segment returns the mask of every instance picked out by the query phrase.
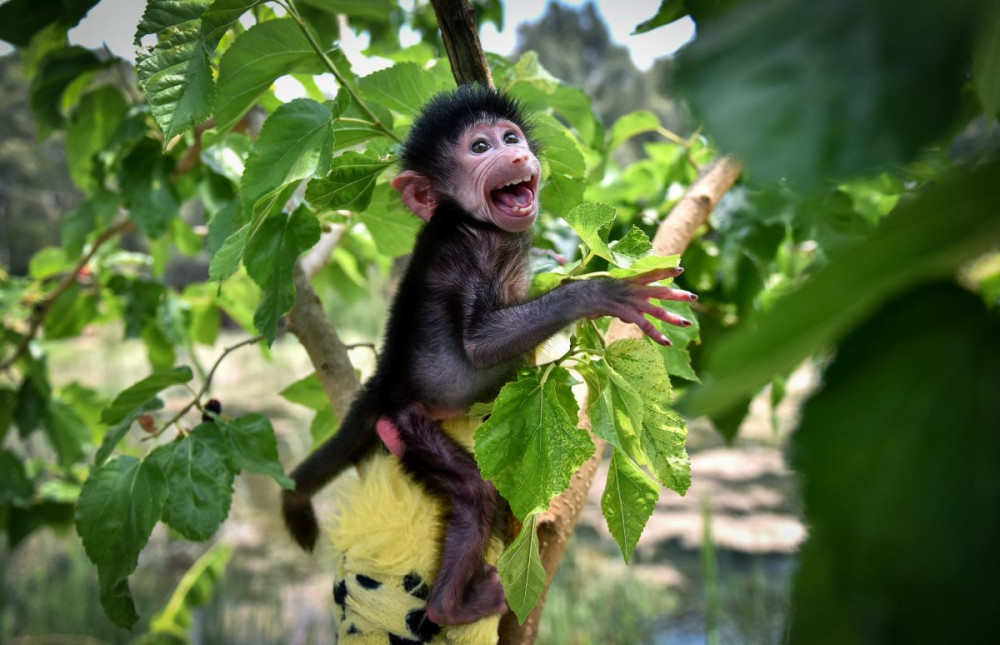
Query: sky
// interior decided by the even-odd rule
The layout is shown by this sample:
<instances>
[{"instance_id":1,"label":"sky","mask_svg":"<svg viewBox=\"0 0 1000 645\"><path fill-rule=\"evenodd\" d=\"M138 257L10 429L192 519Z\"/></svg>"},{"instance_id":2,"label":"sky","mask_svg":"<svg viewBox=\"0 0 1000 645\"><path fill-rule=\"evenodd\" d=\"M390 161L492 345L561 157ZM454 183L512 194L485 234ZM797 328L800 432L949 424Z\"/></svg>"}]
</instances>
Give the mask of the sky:
<instances>
[{"instance_id":1,"label":"sky","mask_svg":"<svg viewBox=\"0 0 1000 645\"><path fill-rule=\"evenodd\" d=\"M637 67L648 70L657 57L671 54L694 35L694 25L688 18L642 35L630 35L636 25L656 14L660 0L594 0L599 13L607 24L613 40L628 48ZM70 42L90 48L99 48L105 42L115 54L133 60L132 37L146 3L135 0L102 0L77 27L70 31ZM481 34L484 50L507 55L516 47L517 28L520 24L539 20L551 0L505 0L505 29L499 32L491 22L484 27ZM359 69L355 56L348 55L358 74L363 75L381 66L375 63L367 70L363 60ZM563 5L582 6L586 0L562 0ZM361 39L349 44L360 50L367 44ZM0 41L0 54L9 52L11 47ZM411 4L411 0L403 0L403 5Z\"/></svg>"}]
</instances>

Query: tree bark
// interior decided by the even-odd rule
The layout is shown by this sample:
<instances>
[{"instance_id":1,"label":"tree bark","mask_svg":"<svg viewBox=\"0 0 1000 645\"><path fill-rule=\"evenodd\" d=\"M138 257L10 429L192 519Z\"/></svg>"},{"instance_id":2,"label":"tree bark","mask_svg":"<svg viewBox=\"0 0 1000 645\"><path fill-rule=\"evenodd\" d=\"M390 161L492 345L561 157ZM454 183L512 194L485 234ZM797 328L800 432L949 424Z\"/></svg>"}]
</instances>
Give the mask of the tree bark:
<instances>
[{"instance_id":1,"label":"tree bark","mask_svg":"<svg viewBox=\"0 0 1000 645\"><path fill-rule=\"evenodd\" d=\"M523 625L519 625L512 611L502 617L499 628L499 640L501 644L517 645L534 643L548 592L569 540L578 522L607 443L594 436L596 447L594 456L575 473L567 490L553 500L548 511L540 517L537 526L541 557L547 580L546 589L538 604ZM658 255L682 254L698 229L702 226L723 195L731 188L741 173L742 165L731 157L721 157L706 168L660 225L653 241L654 252ZM608 341L629 337L640 338L642 333L637 326L614 320L608 334ZM589 428L589 421L581 410L581 427Z\"/></svg>"},{"instance_id":2,"label":"tree bark","mask_svg":"<svg viewBox=\"0 0 1000 645\"><path fill-rule=\"evenodd\" d=\"M431 0L433 5L447 53L456 82L460 85L478 83L488 87L493 87L493 80L481 44L475 22L475 12L471 7L468 0Z\"/></svg>"}]
</instances>

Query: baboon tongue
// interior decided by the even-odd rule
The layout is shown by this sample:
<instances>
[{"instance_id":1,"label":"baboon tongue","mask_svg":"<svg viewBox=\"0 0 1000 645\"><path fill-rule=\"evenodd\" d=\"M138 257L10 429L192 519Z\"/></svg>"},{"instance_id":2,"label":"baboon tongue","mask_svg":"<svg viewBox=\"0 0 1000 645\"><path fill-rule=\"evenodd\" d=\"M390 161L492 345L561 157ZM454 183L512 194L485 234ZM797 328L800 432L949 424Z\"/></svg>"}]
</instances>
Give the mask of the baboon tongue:
<instances>
[{"instance_id":1,"label":"baboon tongue","mask_svg":"<svg viewBox=\"0 0 1000 645\"><path fill-rule=\"evenodd\" d=\"M494 198L497 203L502 205L511 209L517 209L529 206L532 202L533 194L530 188L522 184L507 187L494 191Z\"/></svg>"}]
</instances>

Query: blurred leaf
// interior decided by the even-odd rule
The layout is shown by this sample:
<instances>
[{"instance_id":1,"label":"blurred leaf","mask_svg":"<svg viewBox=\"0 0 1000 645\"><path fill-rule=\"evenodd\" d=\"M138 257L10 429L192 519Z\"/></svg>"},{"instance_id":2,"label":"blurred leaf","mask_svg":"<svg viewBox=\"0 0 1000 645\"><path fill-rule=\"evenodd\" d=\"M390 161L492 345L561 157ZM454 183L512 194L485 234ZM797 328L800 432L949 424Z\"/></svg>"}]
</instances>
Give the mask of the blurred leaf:
<instances>
[{"instance_id":1,"label":"blurred leaf","mask_svg":"<svg viewBox=\"0 0 1000 645\"><path fill-rule=\"evenodd\" d=\"M294 482L286 476L278 457L277 443L272 425L266 417L258 414L248 414L232 421L217 420L218 424L223 433L233 466L237 469L270 476L281 486L286 489L294 489Z\"/></svg>"},{"instance_id":2,"label":"blurred leaf","mask_svg":"<svg viewBox=\"0 0 1000 645\"><path fill-rule=\"evenodd\" d=\"M769 0L745 3L717 19L698 20L698 38L680 53L677 79L698 118L722 148L744 159L755 177L763 181L787 177L803 187L814 188L827 178L853 175L877 165L909 161L918 150L954 127L978 0L918 4L897 0L872 3L856 0L814 2L807 0Z\"/></svg>"},{"instance_id":3,"label":"blurred leaf","mask_svg":"<svg viewBox=\"0 0 1000 645\"><path fill-rule=\"evenodd\" d=\"M972 70L972 79L984 111L988 117L997 118L1000 114L1000 5L987 3L987 9L979 26L973 55Z\"/></svg>"},{"instance_id":4,"label":"blurred leaf","mask_svg":"<svg viewBox=\"0 0 1000 645\"><path fill-rule=\"evenodd\" d=\"M93 156L105 148L120 125L128 108L126 101L119 90L109 85L103 85L83 96L78 107L70 116L66 137L66 155L71 177L78 186L89 193L100 186L93 173Z\"/></svg>"},{"instance_id":5,"label":"blurred leaf","mask_svg":"<svg viewBox=\"0 0 1000 645\"><path fill-rule=\"evenodd\" d=\"M48 441L55 451L59 465L66 469L81 459L84 454L83 446L89 439L89 433L85 424L72 407L57 399L51 399L48 404L42 419Z\"/></svg>"},{"instance_id":6,"label":"blurred leaf","mask_svg":"<svg viewBox=\"0 0 1000 645\"><path fill-rule=\"evenodd\" d=\"M268 345L274 342L280 318L290 311L295 299L295 292L293 276L295 261L302 252L312 247L320 238L320 227L316 217L304 208L298 208L291 215L270 218L264 221L255 237L246 246L245 264L249 275L262 290L262 297L254 315L254 323L259 332L265 336Z\"/></svg>"},{"instance_id":7,"label":"blurred leaf","mask_svg":"<svg viewBox=\"0 0 1000 645\"><path fill-rule=\"evenodd\" d=\"M174 191L174 183L170 178L174 163L172 157L162 155L160 143L147 138L134 148L132 152L123 160L120 173L121 190L130 212L130 218L143 233L152 239L158 238L166 232L169 221L179 213L180 205Z\"/></svg>"},{"instance_id":8,"label":"blurred leaf","mask_svg":"<svg viewBox=\"0 0 1000 645\"><path fill-rule=\"evenodd\" d=\"M494 482L499 492L510 502L513 513L523 520L533 513L546 510L551 498L565 491L573 473L594 454L594 445L587 432L576 427L576 405L568 384L569 374L562 368L556 368L549 373L549 379L542 383L538 372L523 374L515 381L504 386L497 399L493 413L475 432L475 456L484 477Z\"/></svg>"},{"instance_id":9,"label":"blurred leaf","mask_svg":"<svg viewBox=\"0 0 1000 645\"><path fill-rule=\"evenodd\" d=\"M347 209L359 212L368 208L376 180L388 167L394 163L395 159L384 160L354 151L348 151L332 161L330 175L312 180L309 184L306 193L306 198L316 209L325 210Z\"/></svg>"},{"instance_id":10,"label":"blurred leaf","mask_svg":"<svg viewBox=\"0 0 1000 645\"><path fill-rule=\"evenodd\" d=\"M266 91L277 78L292 72L313 73L318 74L326 71L309 42L292 18L283 18L258 23L239 36L223 55L220 62L215 113L218 131L228 130L251 108L261 94Z\"/></svg>"},{"instance_id":11,"label":"blurred leaf","mask_svg":"<svg viewBox=\"0 0 1000 645\"><path fill-rule=\"evenodd\" d=\"M546 590L546 576L539 553L539 543L536 526L537 514L531 514L524 522L518 535L497 561L497 568L510 606L517 616L519 623L523 624Z\"/></svg>"},{"instance_id":12,"label":"blurred leaf","mask_svg":"<svg viewBox=\"0 0 1000 645\"><path fill-rule=\"evenodd\" d=\"M719 340L709 352L706 384L689 394L684 406L694 414L717 414L756 392L775 374L791 370L807 356L828 347L886 299L915 284L948 274L1000 242L1000 218L994 217L1000 206L995 179L1000 171L1000 163L986 164L965 176L946 178L910 199L902 202L870 238L837 256L802 287L759 316L752 324L745 324Z\"/></svg>"},{"instance_id":13,"label":"blurred leaf","mask_svg":"<svg viewBox=\"0 0 1000 645\"><path fill-rule=\"evenodd\" d=\"M74 267L74 262L68 259L63 249L59 247L44 247L36 252L31 258L29 265L29 273L30 277L36 280L43 280L70 270Z\"/></svg>"},{"instance_id":14,"label":"blurred leaf","mask_svg":"<svg viewBox=\"0 0 1000 645\"><path fill-rule=\"evenodd\" d=\"M613 151L629 139L643 133L656 131L662 127L658 116L653 112L646 110L636 110L620 117L613 125L610 134L608 144L608 150Z\"/></svg>"},{"instance_id":15,"label":"blurred leaf","mask_svg":"<svg viewBox=\"0 0 1000 645\"><path fill-rule=\"evenodd\" d=\"M805 517L811 530L794 584L790 643L947 642L956 639L983 643L1000 641L1000 625L996 622L995 572L1000 570L1000 555L995 548L1000 538L1000 478L1000 364L1000 323L975 297L951 284L922 287L884 305L840 343L836 358L823 377L823 388L807 402L792 444L792 461L802 476Z\"/></svg>"},{"instance_id":16,"label":"blurred leaf","mask_svg":"<svg viewBox=\"0 0 1000 645\"><path fill-rule=\"evenodd\" d=\"M20 506L29 505L34 494L34 487L32 481L28 478L24 468L24 463L18 456L6 449L0 449L0 505L16 504Z\"/></svg>"},{"instance_id":17,"label":"blurred leaf","mask_svg":"<svg viewBox=\"0 0 1000 645\"><path fill-rule=\"evenodd\" d=\"M634 463L627 455L618 448L614 448L609 468L606 486L601 499L601 507L610 532L620 546L625 562L629 562L639 538L655 507L659 494L659 486Z\"/></svg>"},{"instance_id":18,"label":"blurred leaf","mask_svg":"<svg viewBox=\"0 0 1000 645\"><path fill-rule=\"evenodd\" d=\"M127 579L136 567L139 553L146 545L153 528L160 516L168 491L162 472L147 460L140 460L133 457L119 457L93 469L84 485L76 509L76 527L89 559L98 567L101 604L109 618L120 627L129 628L138 620Z\"/></svg>"},{"instance_id":19,"label":"blurred leaf","mask_svg":"<svg viewBox=\"0 0 1000 645\"><path fill-rule=\"evenodd\" d=\"M36 76L32 79L30 102L40 141L44 140L55 130L63 126L65 119L61 109L64 94L72 82L85 73L97 70L105 66L90 50L77 46L71 46L50 52L40 63Z\"/></svg>"},{"instance_id":20,"label":"blurred leaf","mask_svg":"<svg viewBox=\"0 0 1000 645\"><path fill-rule=\"evenodd\" d=\"M683 17L687 14L687 9L683 0L662 0L656 14L651 18L637 25L634 30L633 34L642 34L668 24Z\"/></svg>"},{"instance_id":21,"label":"blurred leaf","mask_svg":"<svg viewBox=\"0 0 1000 645\"><path fill-rule=\"evenodd\" d=\"M207 604L213 596L224 574L232 549L223 542L217 542L200 556L183 575L162 609L152 619L150 627L152 635L164 635L186 640L194 622L193 611L197 608Z\"/></svg>"},{"instance_id":22,"label":"blurred leaf","mask_svg":"<svg viewBox=\"0 0 1000 645\"><path fill-rule=\"evenodd\" d=\"M132 385L117 395L109 407L103 411L101 421L109 425L116 424L124 419L132 412L149 402L157 394L168 387L185 383L191 380L193 376L190 368L185 365L167 370L157 371Z\"/></svg>"},{"instance_id":23,"label":"blurred leaf","mask_svg":"<svg viewBox=\"0 0 1000 645\"><path fill-rule=\"evenodd\" d=\"M20 47L28 46L33 36L47 26L54 23L66 28L74 27L99 0L9 0L0 7L0 39Z\"/></svg>"},{"instance_id":24,"label":"blurred leaf","mask_svg":"<svg viewBox=\"0 0 1000 645\"><path fill-rule=\"evenodd\" d=\"M150 456L162 469L169 492L163 511L162 518L168 525L187 539L199 541L207 540L216 532L229 513L233 490L234 472L229 468L225 440L218 426L209 422L200 424L187 435L157 448Z\"/></svg>"}]
</instances>

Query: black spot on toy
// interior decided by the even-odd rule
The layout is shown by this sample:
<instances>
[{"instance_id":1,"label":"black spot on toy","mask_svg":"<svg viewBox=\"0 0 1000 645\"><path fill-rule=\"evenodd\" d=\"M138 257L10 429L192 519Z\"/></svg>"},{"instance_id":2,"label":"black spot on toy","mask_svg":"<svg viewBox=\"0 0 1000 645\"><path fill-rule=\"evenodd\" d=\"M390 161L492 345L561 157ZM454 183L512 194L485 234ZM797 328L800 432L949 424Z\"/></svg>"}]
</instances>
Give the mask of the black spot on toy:
<instances>
[{"instance_id":1,"label":"black spot on toy","mask_svg":"<svg viewBox=\"0 0 1000 645\"><path fill-rule=\"evenodd\" d=\"M382 586L382 583L374 579L364 575L360 574L355 576L359 585L366 589L372 590L377 589Z\"/></svg>"}]
</instances>

